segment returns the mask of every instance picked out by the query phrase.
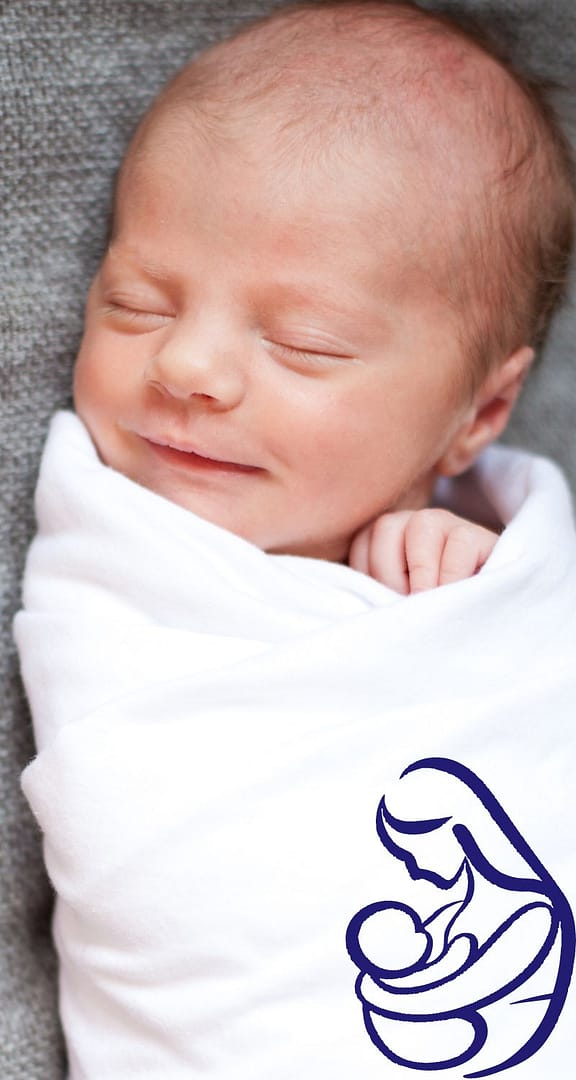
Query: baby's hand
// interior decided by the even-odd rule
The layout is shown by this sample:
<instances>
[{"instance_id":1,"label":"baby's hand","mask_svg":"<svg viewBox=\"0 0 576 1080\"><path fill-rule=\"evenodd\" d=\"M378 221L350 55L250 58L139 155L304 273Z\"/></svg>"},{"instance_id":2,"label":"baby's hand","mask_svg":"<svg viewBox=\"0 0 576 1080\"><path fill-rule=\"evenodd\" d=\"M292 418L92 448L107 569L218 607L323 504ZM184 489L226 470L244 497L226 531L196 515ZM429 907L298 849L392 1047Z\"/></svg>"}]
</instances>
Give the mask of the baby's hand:
<instances>
[{"instance_id":1,"label":"baby's hand","mask_svg":"<svg viewBox=\"0 0 576 1080\"><path fill-rule=\"evenodd\" d=\"M383 514L360 531L353 540L349 554L349 565L403 594L420 592L473 576L484 564L494 547L498 538L494 532L441 509L425 509L416 511L399 511Z\"/></svg>"}]
</instances>

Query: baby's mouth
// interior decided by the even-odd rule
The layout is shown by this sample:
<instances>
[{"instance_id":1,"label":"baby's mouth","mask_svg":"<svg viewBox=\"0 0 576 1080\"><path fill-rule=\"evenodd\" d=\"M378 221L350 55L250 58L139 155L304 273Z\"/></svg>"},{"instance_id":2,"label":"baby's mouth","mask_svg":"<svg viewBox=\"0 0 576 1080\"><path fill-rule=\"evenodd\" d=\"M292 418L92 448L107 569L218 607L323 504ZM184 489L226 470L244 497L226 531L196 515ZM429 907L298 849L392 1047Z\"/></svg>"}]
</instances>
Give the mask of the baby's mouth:
<instances>
[{"instance_id":1,"label":"baby's mouth","mask_svg":"<svg viewBox=\"0 0 576 1080\"><path fill-rule=\"evenodd\" d=\"M145 442L156 456L167 463L191 470L199 470L212 472L245 473L263 472L261 468L240 462L227 460L205 454L194 448L158 439L142 436Z\"/></svg>"}]
</instances>

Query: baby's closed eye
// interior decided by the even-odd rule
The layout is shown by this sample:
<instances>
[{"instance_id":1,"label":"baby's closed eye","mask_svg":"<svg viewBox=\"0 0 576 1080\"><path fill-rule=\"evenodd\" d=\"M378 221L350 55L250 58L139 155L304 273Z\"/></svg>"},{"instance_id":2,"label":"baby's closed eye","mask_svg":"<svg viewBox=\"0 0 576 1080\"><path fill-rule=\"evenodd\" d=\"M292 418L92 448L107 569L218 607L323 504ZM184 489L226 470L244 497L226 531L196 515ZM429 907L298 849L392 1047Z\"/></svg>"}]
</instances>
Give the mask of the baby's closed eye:
<instances>
[{"instance_id":1,"label":"baby's closed eye","mask_svg":"<svg viewBox=\"0 0 576 1080\"><path fill-rule=\"evenodd\" d=\"M314 367L333 366L343 362L353 362L355 358L349 355L326 349L315 348L296 344L291 344L277 340L263 339L271 354L290 367L306 370Z\"/></svg>"}]
</instances>

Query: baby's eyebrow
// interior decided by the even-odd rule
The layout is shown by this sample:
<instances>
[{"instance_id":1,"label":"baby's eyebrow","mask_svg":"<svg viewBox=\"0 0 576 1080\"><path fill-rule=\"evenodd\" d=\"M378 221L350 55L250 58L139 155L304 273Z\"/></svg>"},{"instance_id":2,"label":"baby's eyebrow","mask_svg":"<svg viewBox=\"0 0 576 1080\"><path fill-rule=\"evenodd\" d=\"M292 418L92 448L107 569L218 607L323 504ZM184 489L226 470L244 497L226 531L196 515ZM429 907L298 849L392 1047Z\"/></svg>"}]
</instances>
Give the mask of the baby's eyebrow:
<instances>
[{"instance_id":1,"label":"baby's eyebrow","mask_svg":"<svg viewBox=\"0 0 576 1080\"><path fill-rule=\"evenodd\" d=\"M354 289L349 283L339 283L338 287L324 280L322 274L315 275L305 275L298 281L280 276L267 281L262 290L262 297L265 302L279 312L288 311L295 309L331 316L355 316L358 309L358 303L366 299L366 289Z\"/></svg>"},{"instance_id":2,"label":"baby's eyebrow","mask_svg":"<svg viewBox=\"0 0 576 1080\"><path fill-rule=\"evenodd\" d=\"M111 259L113 263L145 277L159 281L166 281L174 275L167 266L144 257L134 249L120 247L116 244L111 244L107 250L106 258Z\"/></svg>"}]
</instances>

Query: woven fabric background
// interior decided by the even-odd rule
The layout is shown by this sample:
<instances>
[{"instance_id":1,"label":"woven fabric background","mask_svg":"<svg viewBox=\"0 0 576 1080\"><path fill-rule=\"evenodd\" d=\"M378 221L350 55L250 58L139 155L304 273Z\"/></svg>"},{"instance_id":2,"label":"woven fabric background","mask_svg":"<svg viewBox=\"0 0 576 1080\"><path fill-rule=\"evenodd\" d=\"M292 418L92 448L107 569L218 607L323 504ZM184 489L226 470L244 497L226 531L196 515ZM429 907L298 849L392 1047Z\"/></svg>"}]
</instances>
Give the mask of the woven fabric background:
<instances>
[{"instance_id":1,"label":"woven fabric background","mask_svg":"<svg viewBox=\"0 0 576 1080\"><path fill-rule=\"evenodd\" d=\"M276 5L259 0L0 0L1 208L0 501L1 716L0 721L0 1074L4 1080L62 1080L65 1066L57 1019L55 960L50 940L51 893L42 868L40 837L19 791L19 773L34 752L29 720L18 677L10 626L16 608L25 550L33 529L32 496L39 456L49 418L55 409L69 404L71 369L81 330L83 298L103 246L111 184L115 169L138 116L168 75L196 51L227 33L233 26ZM576 318L572 310L559 321L542 366L526 392L507 438L558 458L576 486L576 385L573 354ZM444 0L444 9L464 7L494 22L516 56L534 71L576 85L576 6L573 0Z\"/></svg>"}]
</instances>

